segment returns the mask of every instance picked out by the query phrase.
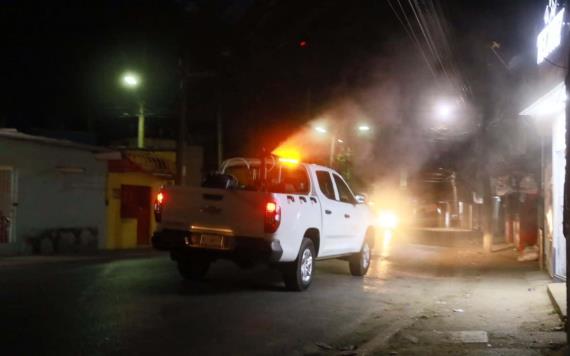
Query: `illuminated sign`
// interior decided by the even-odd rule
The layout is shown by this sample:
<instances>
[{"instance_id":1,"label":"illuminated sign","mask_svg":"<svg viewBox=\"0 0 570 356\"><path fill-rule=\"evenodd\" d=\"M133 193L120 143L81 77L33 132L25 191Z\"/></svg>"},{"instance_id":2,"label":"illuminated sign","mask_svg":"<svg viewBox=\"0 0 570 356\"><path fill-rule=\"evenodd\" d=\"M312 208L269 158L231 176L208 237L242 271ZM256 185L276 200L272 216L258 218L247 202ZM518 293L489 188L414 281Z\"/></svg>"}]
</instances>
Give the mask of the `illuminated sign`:
<instances>
[{"instance_id":1,"label":"illuminated sign","mask_svg":"<svg viewBox=\"0 0 570 356\"><path fill-rule=\"evenodd\" d=\"M558 2L555 0L550 0L549 4L546 8L544 17L545 25L544 29L540 33L537 38L537 64L542 63L546 58L549 55L561 44L561 32L563 26L564 12L565 8L556 13L558 6Z\"/></svg>"}]
</instances>

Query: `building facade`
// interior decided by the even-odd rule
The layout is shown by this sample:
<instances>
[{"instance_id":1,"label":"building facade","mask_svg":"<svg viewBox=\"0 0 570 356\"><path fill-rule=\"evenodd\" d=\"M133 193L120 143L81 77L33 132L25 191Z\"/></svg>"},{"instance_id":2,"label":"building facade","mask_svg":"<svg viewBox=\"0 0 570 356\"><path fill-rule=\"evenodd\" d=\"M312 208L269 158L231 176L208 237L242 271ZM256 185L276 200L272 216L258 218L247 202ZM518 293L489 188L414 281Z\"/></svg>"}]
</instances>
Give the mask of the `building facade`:
<instances>
[{"instance_id":1,"label":"building facade","mask_svg":"<svg viewBox=\"0 0 570 356\"><path fill-rule=\"evenodd\" d=\"M563 24L568 23L567 4L559 1L549 0L545 10L544 19L544 26L538 35L536 41L537 61L537 79L534 87L536 94L534 99L529 102L520 115L527 117L533 122L541 136L541 170L542 209L541 213L543 222L539 228L544 266L551 276L561 279L565 279L567 274L566 261L566 240L562 231L565 170L566 132L566 96L567 90L565 82L568 60L569 41L568 27Z\"/></svg>"},{"instance_id":2,"label":"building facade","mask_svg":"<svg viewBox=\"0 0 570 356\"><path fill-rule=\"evenodd\" d=\"M96 249L104 246L106 234L105 215L105 192L107 169L107 162L96 159L96 154L106 151L102 148L77 144L67 141L23 134L14 130L0 129L0 254L32 253L41 251L60 252L83 249Z\"/></svg>"},{"instance_id":3,"label":"building facade","mask_svg":"<svg viewBox=\"0 0 570 356\"><path fill-rule=\"evenodd\" d=\"M124 150L116 153L118 156L108 161L109 174L107 180L106 200L107 210L107 223L108 237L104 248L111 249L122 249L148 246L150 242L150 236L156 227L156 223L153 217L153 207L154 199L160 190L162 186L173 183L176 169L175 164L175 153L171 151Z\"/></svg>"}]
</instances>

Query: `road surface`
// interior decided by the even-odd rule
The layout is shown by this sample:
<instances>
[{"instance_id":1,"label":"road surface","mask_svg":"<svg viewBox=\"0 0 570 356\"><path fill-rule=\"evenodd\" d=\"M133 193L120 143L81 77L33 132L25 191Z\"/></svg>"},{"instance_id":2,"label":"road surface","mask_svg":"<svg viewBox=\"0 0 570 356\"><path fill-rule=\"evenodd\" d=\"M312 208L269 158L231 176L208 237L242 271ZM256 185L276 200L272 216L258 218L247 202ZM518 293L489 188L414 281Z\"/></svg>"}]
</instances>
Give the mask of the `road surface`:
<instances>
[{"instance_id":1,"label":"road surface","mask_svg":"<svg viewBox=\"0 0 570 356\"><path fill-rule=\"evenodd\" d=\"M315 278L309 290L301 293L285 291L278 272L261 268L244 271L227 262L215 263L205 282L191 283L181 280L169 256L152 254L131 258L95 258L0 264L0 346L4 355L46 354L65 355L117 355L122 354L217 355L389 354L493 354L520 355L563 354L564 333L556 329L561 325L545 293L546 275L536 270L534 262L516 263L512 250L488 255L476 248L447 248L392 243L384 245L382 255L374 258L369 274L364 279L349 276L347 262L336 260L318 262Z\"/></svg>"}]
</instances>

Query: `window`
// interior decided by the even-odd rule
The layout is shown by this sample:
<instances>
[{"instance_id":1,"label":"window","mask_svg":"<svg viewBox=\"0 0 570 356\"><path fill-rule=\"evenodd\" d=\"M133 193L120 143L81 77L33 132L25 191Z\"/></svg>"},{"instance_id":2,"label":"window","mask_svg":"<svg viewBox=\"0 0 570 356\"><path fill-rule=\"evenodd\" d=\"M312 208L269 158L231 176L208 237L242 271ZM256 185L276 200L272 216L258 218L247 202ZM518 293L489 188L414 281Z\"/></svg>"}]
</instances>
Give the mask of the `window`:
<instances>
[{"instance_id":1,"label":"window","mask_svg":"<svg viewBox=\"0 0 570 356\"><path fill-rule=\"evenodd\" d=\"M321 191L328 199L334 200L336 199L333 185L329 172L323 171L318 171L316 172L318 184Z\"/></svg>"},{"instance_id":2,"label":"window","mask_svg":"<svg viewBox=\"0 0 570 356\"><path fill-rule=\"evenodd\" d=\"M237 165L229 167L225 170L225 173L234 177L235 177L238 183L238 188L243 189L252 190L257 184L256 179L259 175L258 170L260 169L257 167L250 167L248 170L248 167L244 165Z\"/></svg>"},{"instance_id":3,"label":"window","mask_svg":"<svg viewBox=\"0 0 570 356\"><path fill-rule=\"evenodd\" d=\"M310 181L306 170L304 166L289 167L280 165L276 165L272 167L268 165L267 174L267 189L272 192L290 194L308 194L310 190ZM264 174L259 165L252 164L248 167L244 165L237 165L229 167L225 170L225 174L233 176L236 180L238 189L251 190L257 190L262 189L262 180L261 176Z\"/></svg>"},{"instance_id":4,"label":"window","mask_svg":"<svg viewBox=\"0 0 570 356\"><path fill-rule=\"evenodd\" d=\"M309 194L309 179L305 168L302 166L293 167L279 166L269 172L270 191L278 193L295 194Z\"/></svg>"},{"instance_id":5,"label":"window","mask_svg":"<svg viewBox=\"0 0 570 356\"><path fill-rule=\"evenodd\" d=\"M356 202L354 197L352 193L346 184L342 179L341 177L335 174L334 173L334 178L337 188L339 195L339 200L342 202L354 204Z\"/></svg>"}]
</instances>

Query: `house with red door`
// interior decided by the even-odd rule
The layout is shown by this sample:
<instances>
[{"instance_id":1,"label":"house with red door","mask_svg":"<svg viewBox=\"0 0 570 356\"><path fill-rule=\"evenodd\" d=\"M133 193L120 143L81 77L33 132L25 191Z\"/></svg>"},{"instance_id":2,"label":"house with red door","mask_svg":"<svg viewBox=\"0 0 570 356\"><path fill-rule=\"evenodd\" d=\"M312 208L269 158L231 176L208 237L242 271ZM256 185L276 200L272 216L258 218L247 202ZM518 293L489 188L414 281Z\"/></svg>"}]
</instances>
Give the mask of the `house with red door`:
<instances>
[{"instance_id":1,"label":"house with red door","mask_svg":"<svg viewBox=\"0 0 570 356\"><path fill-rule=\"evenodd\" d=\"M121 249L148 246L155 224L152 210L154 199L162 186L173 183L176 169L174 150L114 149L81 144L70 141L25 134L12 129L0 129L0 255L29 254L67 254L99 249ZM186 154L188 171L186 183L196 185L200 183L202 163L202 152L200 147L188 147Z\"/></svg>"},{"instance_id":2,"label":"house with red door","mask_svg":"<svg viewBox=\"0 0 570 356\"><path fill-rule=\"evenodd\" d=\"M108 167L107 186L105 200L107 208L107 223L108 237L104 248L113 249L119 249L148 246L152 232L155 228L155 222L152 213L153 200L162 186L173 182L176 170L175 157L174 151L129 150L115 151L108 156Z\"/></svg>"}]
</instances>

